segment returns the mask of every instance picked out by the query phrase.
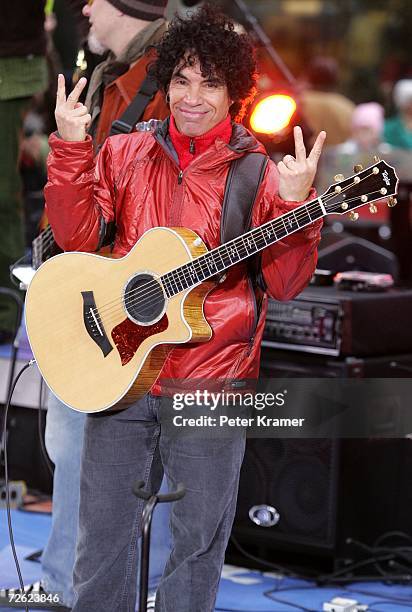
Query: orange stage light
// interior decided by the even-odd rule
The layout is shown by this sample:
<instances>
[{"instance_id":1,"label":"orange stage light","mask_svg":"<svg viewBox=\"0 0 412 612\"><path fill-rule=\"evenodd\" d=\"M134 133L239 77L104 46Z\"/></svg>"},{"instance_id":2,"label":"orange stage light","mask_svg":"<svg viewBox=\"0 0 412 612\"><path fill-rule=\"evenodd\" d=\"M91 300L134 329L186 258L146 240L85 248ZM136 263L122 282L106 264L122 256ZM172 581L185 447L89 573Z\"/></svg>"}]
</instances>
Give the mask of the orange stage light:
<instances>
[{"instance_id":1,"label":"orange stage light","mask_svg":"<svg viewBox=\"0 0 412 612\"><path fill-rule=\"evenodd\" d=\"M276 94L267 96L259 101L253 110L250 120L250 125L254 132L264 134L275 134L282 131L288 126L297 107L295 100L290 96L286 94Z\"/></svg>"}]
</instances>

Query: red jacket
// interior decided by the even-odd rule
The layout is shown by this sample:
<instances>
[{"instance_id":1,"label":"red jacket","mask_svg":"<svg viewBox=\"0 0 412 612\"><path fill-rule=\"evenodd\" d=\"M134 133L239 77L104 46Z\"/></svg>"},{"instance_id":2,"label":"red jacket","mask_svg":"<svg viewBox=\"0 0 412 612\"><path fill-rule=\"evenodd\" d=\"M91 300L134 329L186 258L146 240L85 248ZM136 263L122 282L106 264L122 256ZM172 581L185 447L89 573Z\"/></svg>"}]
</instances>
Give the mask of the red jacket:
<instances>
[{"instance_id":1,"label":"red jacket","mask_svg":"<svg viewBox=\"0 0 412 612\"><path fill-rule=\"evenodd\" d=\"M63 141L53 134L50 139L49 180L45 190L48 215L57 242L65 250L93 251L97 248L102 227L109 222L115 221L118 228L113 252L123 257L146 230L158 226L184 226L196 231L210 249L220 245L220 215L227 174L232 160L251 150L265 150L243 126L235 124L229 146L218 138L210 148L200 155L182 172L167 137L167 121L154 132L142 132L108 138L94 161L91 139L76 143ZM258 377L260 349L266 311L266 295L258 319L255 295L244 264L239 264L229 270L226 280L215 288L206 298L204 312L214 334L209 342L176 346L169 354L160 378L189 379L242 379ZM305 287L315 268L321 222L317 222L270 247L262 254L262 272L270 295L279 300L290 300ZM278 195L278 172L275 164L269 160L253 212L253 226L258 226L295 207L296 203L284 202ZM157 382L151 391L160 394L160 386Z\"/></svg>"}]
</instances>

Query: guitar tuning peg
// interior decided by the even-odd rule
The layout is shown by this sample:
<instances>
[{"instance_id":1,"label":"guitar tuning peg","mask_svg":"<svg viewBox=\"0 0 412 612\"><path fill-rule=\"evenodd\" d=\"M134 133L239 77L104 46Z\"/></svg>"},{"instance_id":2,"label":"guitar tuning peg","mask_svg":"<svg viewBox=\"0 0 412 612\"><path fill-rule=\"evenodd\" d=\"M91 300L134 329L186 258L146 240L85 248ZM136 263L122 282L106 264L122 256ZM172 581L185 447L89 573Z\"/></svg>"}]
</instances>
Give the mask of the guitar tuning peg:
<instances>
[{"instance_id":1,"label":"guitar tuning peg","mask_svg":"<svg viewBox=\"0 0 412 612\"><path fill-rule=\"evenodd\" d=\"M363 166L360 164L356 164L354 167L354 172L357 173L361 172L363 170Z\"/></svg>"},{"instance_id":2,"label":"guitar tuning peg","mask_svg":"<svg viewBox=\"0 0 412 612\"><path fill-rule=\"evenodd\" d=\"M334 181L339 182L343 181L345 178L343 174L338 174L334 176Z\"/></svg>"},{"instance_id":3,"label":"guitar tuning peg","mask_svg":"<svg viewBox=\"0 0 412 612\"><path fill-rule=\"evenodd\" d=\"M369 210L371 214L376 214L378 209L377 210L377 206L375 204L371 203L369 206Z\"/></svg>"},{"instance_id":4,"label":"guitar tuning peg","mask_svg":"<svg viewBox=\"0 0 412 612\"><path fill-rule=\"evenodd\" d=\"M352 211L348 215L351 221L356 221L359 217L359 213Z\"/></svg>"},{"instance_id":5,"label":"guitar tuning peg","mask_svg":"<svg viewBox=\"0 0 412 612\"><path fill-rule=\"evenodd\" d=\"M396 198L391 196L391 197L388 198L387 203L389 207L393 207L397 204L397 200Z\"/></svg>"},{"instance_id":6,"label":"guitar tuning peg","mask_svg":"<svg viewBox=\"0 0 412 612\"><path fill-rule=\"evenodd\" d=\"M379 163L381 160L379 156L375 155L373 158L373 160L375 163Z\"/></svg>"}]
</instances>

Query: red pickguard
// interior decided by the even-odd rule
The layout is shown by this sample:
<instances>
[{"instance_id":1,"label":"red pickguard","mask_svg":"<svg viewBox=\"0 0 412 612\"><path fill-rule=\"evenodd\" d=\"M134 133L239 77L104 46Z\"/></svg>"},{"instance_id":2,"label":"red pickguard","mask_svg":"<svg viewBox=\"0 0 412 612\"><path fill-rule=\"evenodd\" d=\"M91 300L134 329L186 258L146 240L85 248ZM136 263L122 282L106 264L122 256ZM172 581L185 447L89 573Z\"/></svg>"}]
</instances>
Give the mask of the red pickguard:
<instances>
[{"instance_id":1,"label":"red pickguard","mask_svg":"<svg viewBox=\"0 0 412 612\"><path fill-rule=\"evenodd\" d=\"M143 341L150 336L162 332L168 328L168 319L165 313L162 318L155 324L148 326L141 326L126 318L123 322L118 325L112 330L111 335L120 355L122 365L126 365L132 358Z\"/></svg>"}]
</instances>

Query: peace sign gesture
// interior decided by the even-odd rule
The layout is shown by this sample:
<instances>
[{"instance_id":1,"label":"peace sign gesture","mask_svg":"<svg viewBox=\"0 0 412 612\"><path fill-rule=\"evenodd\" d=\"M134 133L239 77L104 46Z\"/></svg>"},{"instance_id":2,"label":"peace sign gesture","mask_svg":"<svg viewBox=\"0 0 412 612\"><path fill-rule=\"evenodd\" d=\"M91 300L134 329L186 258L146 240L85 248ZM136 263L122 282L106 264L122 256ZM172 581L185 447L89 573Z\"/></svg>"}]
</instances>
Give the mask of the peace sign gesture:
<instances>
[{"instance_id":1,"label":"peace sign gesture","mask_svg":"<svg viewBox=\"0 0 412 612\"><path fill-rule=\"evenodd\" d=\"M326 137L326 132L321 131L317 137L312 149L307 157L301 128L297 125L294 129L295 151L295 157L287 154L278 165L279 177L279 194L281 198L287 201L294 201L299 202L305 200L313 183L317 168L318 161L320 157Z\"/></svg>"},{"instance_id":2,"label":"peace sign gesture","mask_svg":"<svg viewBox=\"0 0 412 612\"><path fill-rule=\"evenodd\" d=\"M66 141L84 141L86 137L86 131L91 121L91 117L86 106L79 102L79 97L87 82L86 78L82 77L78 82L70 94L66 97L65 84L64 75L58 74L58 82L55 115L57 127L61 138Z\"/></svg>"}]
</instances>

